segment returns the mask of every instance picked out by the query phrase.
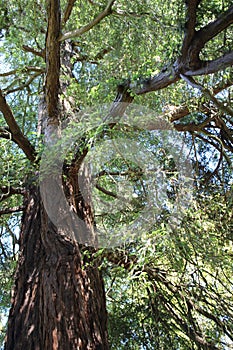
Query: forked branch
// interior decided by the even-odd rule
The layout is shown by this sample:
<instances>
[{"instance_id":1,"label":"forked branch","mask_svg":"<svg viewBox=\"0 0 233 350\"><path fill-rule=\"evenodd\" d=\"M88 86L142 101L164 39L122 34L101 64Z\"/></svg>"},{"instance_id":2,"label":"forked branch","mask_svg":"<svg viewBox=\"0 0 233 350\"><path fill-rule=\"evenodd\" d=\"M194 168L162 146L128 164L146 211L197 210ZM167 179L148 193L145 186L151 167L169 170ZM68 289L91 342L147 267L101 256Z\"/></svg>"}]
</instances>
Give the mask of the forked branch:
<instances>
[{"instance_id":1,"label":"forked branch","mask_svg":"<svg viewBox=\"0 0 233 350\"><path fill-rule=\"evenodd\" d=\"M186 0L186 5L187 9L186 14L185 33L181 53L182 53L182 57L185 57L187 54L188 49L192 41L195 34L196 18L197 7L200 2L200 0Z\"/></svg>"},{"instance_id":2,"label":"forked branch","mask_svg":"<svg viewBox=\"0 0 233 350\"><path fill-rule=\"evenodd\" d=\"M115 1L116 0L110 0L105 9L96 17L90 22L86 25L82 27L72 31L70 31L62 35L61 36L59 40L59 41L63 41L67 39L73 38L81 35L90 30L99 23L106 17L112 13L112 7Z\"/></svg>"}]
</instances>

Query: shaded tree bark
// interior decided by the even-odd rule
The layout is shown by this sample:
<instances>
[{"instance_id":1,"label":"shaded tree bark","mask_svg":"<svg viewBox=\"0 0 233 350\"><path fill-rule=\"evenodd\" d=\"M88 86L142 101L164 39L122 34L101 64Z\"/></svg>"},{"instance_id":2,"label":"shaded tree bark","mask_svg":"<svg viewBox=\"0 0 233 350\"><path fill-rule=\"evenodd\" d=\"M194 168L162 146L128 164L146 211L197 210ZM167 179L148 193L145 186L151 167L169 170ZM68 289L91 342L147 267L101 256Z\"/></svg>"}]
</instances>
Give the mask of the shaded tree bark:
<instances>
[{"instance_id":1,"label":"shaded tree bark","mask_svg":"<svg viewBox=\"0 0 233 350\"><path fill-rule=\"evenodd\" d=\"M108 349L106 323L107 319L103 281L99 270L97 261L90 262L88 258L83 258L77 243L58 233L56 228L47 217L40 199L39 191L36 186L30 186L25 201L26 208L23 219L20 242L20 254L12 303L12 307L10 311L8 329L5 350L20 349L36 350L55 349Z\"/></svg>"}]
</instances>

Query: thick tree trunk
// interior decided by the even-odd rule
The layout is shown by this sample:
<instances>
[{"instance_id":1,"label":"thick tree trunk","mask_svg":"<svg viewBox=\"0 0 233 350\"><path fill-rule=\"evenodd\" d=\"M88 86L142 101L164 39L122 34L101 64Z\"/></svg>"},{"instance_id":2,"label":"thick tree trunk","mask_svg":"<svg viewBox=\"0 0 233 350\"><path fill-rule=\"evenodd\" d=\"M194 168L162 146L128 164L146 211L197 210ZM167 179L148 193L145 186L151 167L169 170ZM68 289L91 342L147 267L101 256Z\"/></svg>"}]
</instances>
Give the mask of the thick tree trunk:
<instances>
[{"instance_id":1,"label":"thick tree trunk","mask_svg":"<svg viewBox=\"0 0 233 350\"><path fill-rule=\"evenodd\" d=\"M72 223L69 214L54 210L54 216L60 215L59 227L55 227L47 215L43 206L38 187L32 186L28 189L21 231L20 256L18 266L14 293L10 313L5 350L39 350L108 349L107 336L107 317L103 281L98 266L98 262L94 260L87 254L82 254L76 238L82 234L95 239L93 213L88 199L84 200L79 189L76 163L67 175L69 180L64 186L69 203L81 219L73 232ZM65 111L61 113L60 92L65 90L65 84L60 84L60 62L62 61L59 38L61 33L60 0L48 0L47 5L47 11L48 23L46 39L46 66L45 97L42 102L40 117L42 125L41 130L45 137L46 149L59 139L62 115ZM59 208L59 188L57 192L56 181L53 188L48 187L48 203ZM71 52L67 55L64 44L62 52L70 77L72 72L70 65ZM48 171L47 177L53 176L53 171ZM84 180L87 184L89 178L87 173ZM87 252L92 255L93 248ZM84 238L78 242L85 242Z\"/></svg>"},{"instance_id":2,"label":"thick tree trunk","mask_svg":"<svg viewBox=\"0 0 233 350\"><path fill-rule=\"evenodd\" d=\"M35 186L31 186L26 201L26 208L22 223L20 255L17 272L15 286L9 320L5 350L44 350L101 349L108 350L107 335L107 317L103 281L96 262L90 262L86 263L82 257L78 244L70 239L57 233L57 229L49 220L43 208L39 193L39 189Z\"/></svg>"}]
</instances>

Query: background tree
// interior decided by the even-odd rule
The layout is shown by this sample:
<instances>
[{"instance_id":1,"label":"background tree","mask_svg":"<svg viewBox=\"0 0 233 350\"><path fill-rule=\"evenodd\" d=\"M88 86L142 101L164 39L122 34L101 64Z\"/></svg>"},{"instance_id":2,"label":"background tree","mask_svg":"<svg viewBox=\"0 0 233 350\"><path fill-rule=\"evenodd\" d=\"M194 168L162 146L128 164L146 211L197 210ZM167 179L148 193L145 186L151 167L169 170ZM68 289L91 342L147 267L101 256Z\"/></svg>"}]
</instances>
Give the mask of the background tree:
<instances>
[{"instance_id":1,"label":"background tree","mask_svg":"<svg viewBox=\"0 0 233 350\"><path fill-rule=\"evenodd\" d=\"M5 349L109 349L124 349L226 349L232 346L233 313L232 306L232 178L231 168L233 144L232 125L232 65L233 61L232 40L233 7L230 1L143 1L84 2L51 0L45 2L19 1L3 2L1 10L1 92L0 97L1 123L0 134L2 166L1 171L1 225L1 311L6 311L13 270L17 264ZM97 250L80 244L74 238L69 216L60 228L54 226L44 209L40 196L38 182L38 170L45 144L47 148L60 133L63 125L74 113L99 103L112 103L109 116L118 116L133 102L147 106L163 119L172 122L175 129L184 135L195 170L195 195L179 226L174 230L168 227L168 211L164 210L148 231L142 232L137 240L118 248ZM84 224L78 230L86 229L96 241L96 228L103 227L109 232L134 219L146 204L146 195L143 191L145 179L138 168L119 157L105 166L99 174L96 189L100 197L110 202L118 196L115 185L123 178L129 180L136 190L139 198L121 211L98 214L80 192L77 174L93 143L93 133L86 133L76 144L79 150L65 161L63 183L69 205L74 208ZM161 156L161 146L152 131L158 126L151 119L142 130L122 127L117 121L94 131L96 142L102 138L113 139L124 134L143 145L158 158L167 175L175 173L174 163L169 162L169 150L164 149ZM108 309L109 343L107 339L106 296ZM171 199L178 194L173 187L168 189Z\"/></svg>"}]
</instances>

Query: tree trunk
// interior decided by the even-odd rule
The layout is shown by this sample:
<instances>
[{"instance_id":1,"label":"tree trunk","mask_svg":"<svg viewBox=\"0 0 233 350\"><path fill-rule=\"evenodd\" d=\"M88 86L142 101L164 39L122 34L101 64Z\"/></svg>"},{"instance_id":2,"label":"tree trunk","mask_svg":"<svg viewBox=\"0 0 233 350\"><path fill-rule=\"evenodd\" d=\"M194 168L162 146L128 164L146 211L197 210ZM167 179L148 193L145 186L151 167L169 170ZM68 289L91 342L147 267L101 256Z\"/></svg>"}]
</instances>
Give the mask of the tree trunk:
<instances>
[{"instance_id":1,"label":"tree trunk","mask_svg":"<svg viewBox=\"0 0 233 350\"><path fill-rule=\"evenodd\" d=\"M41 201L38 187L30 186L25 203L26 208L24 213L21 231L20 254L17 271L15 286L9 320L5 350L45 350L100 349L108 350L107 335L107 316L103 281L99 270L97 261L84 261L88 258L83 258L78 244L73 240L58 233L56 228L47 217Z\"/></svg>"}]
</instances>

